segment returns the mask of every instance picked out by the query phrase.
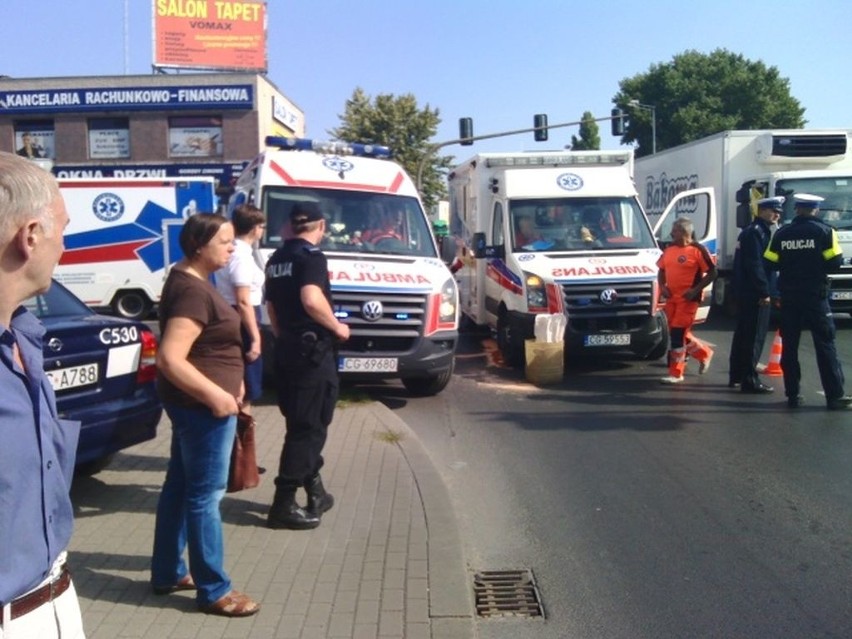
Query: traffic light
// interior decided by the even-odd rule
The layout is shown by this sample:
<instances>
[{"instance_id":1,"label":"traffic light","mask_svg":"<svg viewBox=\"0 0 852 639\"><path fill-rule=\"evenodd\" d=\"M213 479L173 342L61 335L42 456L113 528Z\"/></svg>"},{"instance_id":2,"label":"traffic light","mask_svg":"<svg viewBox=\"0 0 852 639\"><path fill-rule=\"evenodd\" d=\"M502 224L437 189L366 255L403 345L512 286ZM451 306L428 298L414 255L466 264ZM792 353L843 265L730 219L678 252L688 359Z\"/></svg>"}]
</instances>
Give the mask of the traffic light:
<instances>
[{"instance_id":1,"label":"traffic light","mask_svg":"<svg viewBox=\"0 0 852 639\"><path fill-rule=\"evenodd\" d=\"M535 141L548 141L548 132L547 128L548 122L547 114L534 114L534 128L535 126L534 137Z\"/></svg>"},{"instance_id":2,"label":"traffic light","mask_svg":"<svg viewBox=\"0 0 852 639\"><path fill-rule=\"evenodd\" d=\"M468 117L459 118L459 137L461 141L460 144L464 146L473 145L473 125L472 118Z\"/></svg>"},{"instance_id":3,"label":"traffic light","mask_svg":"<svg viewBox=\"0 0 852 639\"><path fill-rule=\"evenodd\" d=\"M617 107L616 107L611 110L612 119L611 120L611 131L613 136L620 137L624 135L625 125L624 121L625 115L623 110Z\"/></svg>"}]
</instances>

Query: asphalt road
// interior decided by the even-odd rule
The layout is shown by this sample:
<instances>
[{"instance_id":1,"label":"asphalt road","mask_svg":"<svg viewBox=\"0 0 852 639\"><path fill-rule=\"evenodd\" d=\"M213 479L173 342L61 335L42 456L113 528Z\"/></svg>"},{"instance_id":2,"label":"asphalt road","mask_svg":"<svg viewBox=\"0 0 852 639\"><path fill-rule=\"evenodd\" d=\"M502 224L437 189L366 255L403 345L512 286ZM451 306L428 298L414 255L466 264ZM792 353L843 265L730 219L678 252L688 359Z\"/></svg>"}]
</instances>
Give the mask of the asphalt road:
<instances>
[{"instance_id":1,"label":"asphalt road","mask_svg":"<svg viewBox=\"0 0 852 639\"><path fill-rule=\"evenodd\" d=\"M657 383L666 370L661 362L644 362L629 358L571 362L562 383L545 389L528 385L521 374L494 364L492 341L468 334L462 342L453 383L436 398L411 399L398 384L376 386L370 392L397 412L422 438L449 486L459 518L471 575L480 570L531 569L539 589L546 618L483 619L476 624L482 639L518 637L572 638L761 637L852 637L852 412L830 412L824 408L810 339L802 340L804 408L793 412L785 406L781 378L766 378L778 388L772 396L747 396L727 389L727 362L732 322L712 317L697 333L716 346L716 357L707 375L698 377L693 361L685 384L671 388ZM852 320L838 319L838 347L848 372L852 370Z\"/></svg>"}]
</instances>

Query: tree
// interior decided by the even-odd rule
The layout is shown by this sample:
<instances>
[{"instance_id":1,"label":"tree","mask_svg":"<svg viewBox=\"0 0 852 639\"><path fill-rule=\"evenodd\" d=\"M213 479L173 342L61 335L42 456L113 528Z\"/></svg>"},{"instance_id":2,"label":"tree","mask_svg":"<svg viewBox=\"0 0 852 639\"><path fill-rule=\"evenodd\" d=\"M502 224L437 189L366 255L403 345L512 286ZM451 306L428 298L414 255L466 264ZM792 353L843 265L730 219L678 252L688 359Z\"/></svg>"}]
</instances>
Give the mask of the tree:
<instances>
[{"instance_id":1,"label":"tree","mask_svg":"<svg viewBox=\"0 0 852 639\"><path fill-rule=\"evenodd\" d=\"M620 89L612 102L628 114L628 123L621 143L639 142L637 156L651 154L651 117L656 117L657 151L726 130L744 129L802 128L806 122L803 117L805 109L790 94L789 80L781 77L777 68L767 66L761 61L752 61L724 49L716 49L708 55L692 50L674 56L670 63L652 65L648 71L622 80L619 84ZM654 107L654 112L647 108L630 107L631 101Z\"/></svg>"},{"instance_id":2,"label":"tree","mask_svg":"<svg viewBox=\"0 0 852 639\"><path fill-rule=\"evenodd\" d=\"M401 164L412 178L416 179L421 160L427 152L432 155L425 165L422 173L421 198L427 211L446 195L445 172L452 164L453 156L440 156L431 153L430 139L436 134L440 120L438 108L431 110L428 105L420 109L414 96L410 94L395 96L391 94L378 94L373 101L359 86L347 101L344 114L340 115L341 125L327 133L339 140L387 145L391 150L394 160Z\"/></svg>"},{"instance_id":3,"label":"tree","mask_svg":"<svg viewBox=\"0 0 852 639\"><path fill-rule=\"evenodd\" d=\"M600 150L600 141L599 128L593 114L589 111L584 111L579 128L580 137L571 136L571 148L574 150Z\"/></svg>"}]
</instances>

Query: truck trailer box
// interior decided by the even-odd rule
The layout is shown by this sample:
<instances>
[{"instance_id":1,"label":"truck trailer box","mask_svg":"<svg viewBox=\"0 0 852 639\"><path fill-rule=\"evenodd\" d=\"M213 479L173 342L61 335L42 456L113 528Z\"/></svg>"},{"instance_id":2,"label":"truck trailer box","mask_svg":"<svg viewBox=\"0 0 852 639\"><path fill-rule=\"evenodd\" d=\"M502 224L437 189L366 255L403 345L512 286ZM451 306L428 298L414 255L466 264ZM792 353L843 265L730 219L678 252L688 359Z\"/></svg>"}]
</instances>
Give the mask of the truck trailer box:
<instances>
[{"instance_id":1,"label":"truck trailer box","mask_svg":"<svg viewBox=\"0 0 852 639\"><path fill-rule=\"evenodd\" d=\"M852 150L849 145L849 130L835 130L779 130L725 131L636 160L636 182L641 202L653 222L674 197L683 190L704 187L714 188L719 201L715 245L720 276L714 287L715 302L721 306L730 303L730 279L738 234L755 216L757 199L773 196L787 197L780 224L788 224L794 215L792 196L799 192L825 197L820 209L822 218L835 227L846 258L842 271L831 276L831 304L834 311L852 312L852 269L847 258L852 257ZM694 212L690 201L683 201L676 212L690 217Z\"/></svg>"},{"instance_id":2,"label":"truck trailer box","mask_svg":"<svg viewBox=\"0 0 852 639\"><path fill-rule=\"evenodd\" d=\"M400 379L410 394L431 395L440 392L451 379L458 336L458 295L455 280L440 256L430 224L413 183L402 167L388 158L390 150L372 145L315 142L303 139L269 137L266 150L250 162L237 181L230 208L246 202L261 208L267 216L267 227L259 246L264 262L281 244L289 227L289 213L296 201L316 201L326 218L327 232L320 246L327 258L334 311L338 318L349 325L351 338L340 346L338 364L340 374L350 379ZM271 342L268 317L263 315L264 353Z\"/></svg>"},{"instance_id":3,"label":"truck trailer box","mask_svg":"<svg viewBox=\"0 0 852 639\"><path fill-rule=\"evenodd\" d=\"M216 207L215 179L211 177L191 178L134 178L59 179L59 185L70 219L64 238L65 250L55 271L54 277L67 287L89 306L100 309L110 309L116 314L126 318L143 319L159 300L168 269L183 256L178 239L184 220L195 212L213 213Z\"/></svg>"}]
</instances>

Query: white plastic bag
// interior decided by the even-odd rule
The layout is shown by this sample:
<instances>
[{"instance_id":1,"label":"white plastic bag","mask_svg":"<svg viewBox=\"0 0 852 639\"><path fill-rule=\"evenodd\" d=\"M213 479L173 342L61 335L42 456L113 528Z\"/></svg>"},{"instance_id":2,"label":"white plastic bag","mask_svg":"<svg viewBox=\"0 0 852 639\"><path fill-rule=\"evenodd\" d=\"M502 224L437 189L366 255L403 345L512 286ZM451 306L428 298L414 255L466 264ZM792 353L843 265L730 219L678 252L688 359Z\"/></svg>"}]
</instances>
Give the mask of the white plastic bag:
<instances>
[{"instance_id":1,"label":"white plastic bag","mask_svg":"<svg viewBox=\"0 0 852 639\"><path fill-rule=\"evenodd\" d=\"M535 317L534 334L536 342L554 343L563 341L566 324L566 317L562 314L540 314Z\"/></svg>"}]
</instances>

